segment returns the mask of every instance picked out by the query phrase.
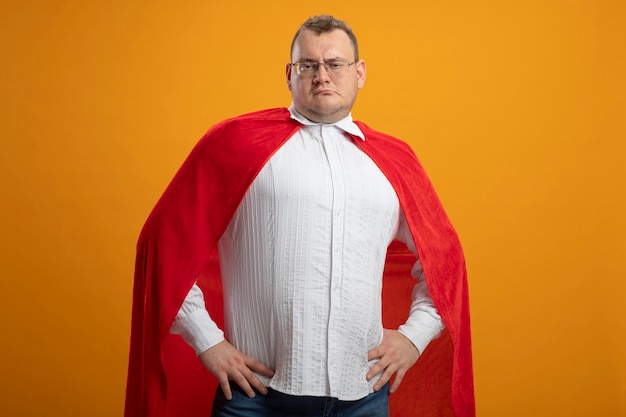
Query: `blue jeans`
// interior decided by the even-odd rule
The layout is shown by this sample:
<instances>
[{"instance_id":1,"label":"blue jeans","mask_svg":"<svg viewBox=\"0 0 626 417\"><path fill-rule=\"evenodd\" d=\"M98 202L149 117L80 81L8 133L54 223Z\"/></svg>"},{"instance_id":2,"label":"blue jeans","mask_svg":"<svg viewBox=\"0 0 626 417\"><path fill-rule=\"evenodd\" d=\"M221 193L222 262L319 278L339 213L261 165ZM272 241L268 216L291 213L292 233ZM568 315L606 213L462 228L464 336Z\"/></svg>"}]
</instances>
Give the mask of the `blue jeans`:
<instances>
[{"instance_id":1,"label":"blue jeans","mask_svg":"<svg viewBox=\"0 0 626 417\"><path fill-rule=\"evenodd\" d=\"M211 417L389 417L388 403L389 393L388 383L380 391L373 393L362 399L354 401L342 401L332 397L296 396L284 394L269 388L269 392L265 397L257 392L255 398L249 398L236 384L230 383L233 397L230 401L225 398L220 387L218 386L213 405Z\"/></svg>"}]
</instances>

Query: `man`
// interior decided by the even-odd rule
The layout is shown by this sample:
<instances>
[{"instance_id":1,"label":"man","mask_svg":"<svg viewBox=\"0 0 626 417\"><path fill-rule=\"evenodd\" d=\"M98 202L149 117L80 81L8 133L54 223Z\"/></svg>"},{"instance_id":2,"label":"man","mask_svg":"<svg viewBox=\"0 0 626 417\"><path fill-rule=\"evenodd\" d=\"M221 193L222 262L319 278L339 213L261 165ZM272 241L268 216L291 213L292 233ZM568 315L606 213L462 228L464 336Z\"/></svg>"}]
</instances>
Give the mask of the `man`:
<instances>
[{"instance_id":1,"label":"man","mask_svg":"<svg viewBox=\"0 0 626 417\"><path fill-rule=\"evenodd\" d=\"M431 341L447 327L445 340L433 349L433 363L447 362L417 389L428 398L415 400L418 390L404 399L413 415L474 415L466 278L460 243L419 163L406 144L351 120L351 109L366 78L366 64L358 55L357 38L344 22L325 15L308 19L294 36L286 77L293 101L289 109L266 110L225 121L210 130L192 152L149 217L139 240L133 312L133 326L126 409L126 416L209 415L199 362L219 381L211 416L294 416L335 415L343 417L389 416L388 400ZM415 254L412 275L417 279L404 323L397 329L383 329L381 295L386 249L397 238ZM216 318L218 299L211 292L220 281L210 262L217 248L223 288L225 329ZM181 334L200 359L189 363L189 354L169 334ZM414 408L420 401L429 407ZM411 297L410 293L392 297Z\"/></svg>"}]
</instances>

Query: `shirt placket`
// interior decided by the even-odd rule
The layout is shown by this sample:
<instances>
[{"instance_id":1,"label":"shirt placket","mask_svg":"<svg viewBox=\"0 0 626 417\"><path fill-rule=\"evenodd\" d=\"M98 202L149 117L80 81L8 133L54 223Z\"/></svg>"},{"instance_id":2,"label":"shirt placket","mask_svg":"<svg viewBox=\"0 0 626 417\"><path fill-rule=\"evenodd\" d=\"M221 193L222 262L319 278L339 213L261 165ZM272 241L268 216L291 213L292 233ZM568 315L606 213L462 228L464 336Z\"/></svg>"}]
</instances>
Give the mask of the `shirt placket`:
<instances>
[{"instance_id":1,"label":"shirt placket","mask_svg":"<svg viewBox=\"0 0 626 417\"><path fill-rule=\"evenodd\" d=\"M331 234L330 304L328 331L328 368L329 383L331 392L337 392L341 380L342 358L342 339L341 335L342 303L341 294L343 283L343 262L344 240L344 214L346 202L345 173L339 157L338 138L335 131L320 125L320 133L329 164L332 184L332 211Z\"/></svg>"}]
</instances>

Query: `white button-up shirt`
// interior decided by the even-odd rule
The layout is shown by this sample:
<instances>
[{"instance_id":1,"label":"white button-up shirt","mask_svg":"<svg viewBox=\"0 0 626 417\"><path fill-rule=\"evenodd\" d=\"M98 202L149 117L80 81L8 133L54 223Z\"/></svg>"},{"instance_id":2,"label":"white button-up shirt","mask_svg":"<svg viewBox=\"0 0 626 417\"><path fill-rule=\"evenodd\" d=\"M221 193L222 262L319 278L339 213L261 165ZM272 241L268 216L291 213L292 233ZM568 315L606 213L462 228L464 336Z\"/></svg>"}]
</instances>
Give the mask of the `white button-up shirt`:
<instances>
[{"instance_id":1,"label":"white button-up shirt","mask_svg":"<svg viewBox=\"0 0 626 417\"><path fill-rule=\"evenodd\" d=\"M399 206L399 201L391 185L373 161L356 146L346 132L365 138L350 116L333 125L313 123L291 109L292 117L304 125L272 157L259 174L247 192L219 243L220 264L224 288L226 329L230 342L241 351L276 370L273 378L260 377L265 384L281 392L294 395L332 396L344 400L360 399L371 393L376 378L368 382L364 376L374 363L367 360L367 353L381 342L383 334L381 315L382 277L387 247L396 236L416 252ZM181 334L198 354L223 340L223 333L210 318L205 310L201 290L195 285L185 301L172 328L172 332ZM407 322L399 330L409 338L421 352L444 328L431 299L418 261L412 272L418 281L413 292L413 302Z\"/></svg>"}]
</instances>

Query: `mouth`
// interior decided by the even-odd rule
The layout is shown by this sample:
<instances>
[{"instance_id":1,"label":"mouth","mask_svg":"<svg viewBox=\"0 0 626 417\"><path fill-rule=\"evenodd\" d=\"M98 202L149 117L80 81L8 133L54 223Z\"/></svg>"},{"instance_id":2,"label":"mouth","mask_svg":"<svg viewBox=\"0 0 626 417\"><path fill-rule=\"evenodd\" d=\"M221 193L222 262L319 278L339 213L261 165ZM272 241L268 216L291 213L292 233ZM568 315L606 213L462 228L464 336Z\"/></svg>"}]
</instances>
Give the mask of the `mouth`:
<instances>
[{"instance_id":1,"label":"mouth","mask_svg":"<svg viewBox=\"0 0 626 417\"><path fill-rule=\"evenodd\" d=\"M334 90L330 89L318 89L313 92L314 95L332 95L338 93Z\"/></svg>"}]
</instances>

